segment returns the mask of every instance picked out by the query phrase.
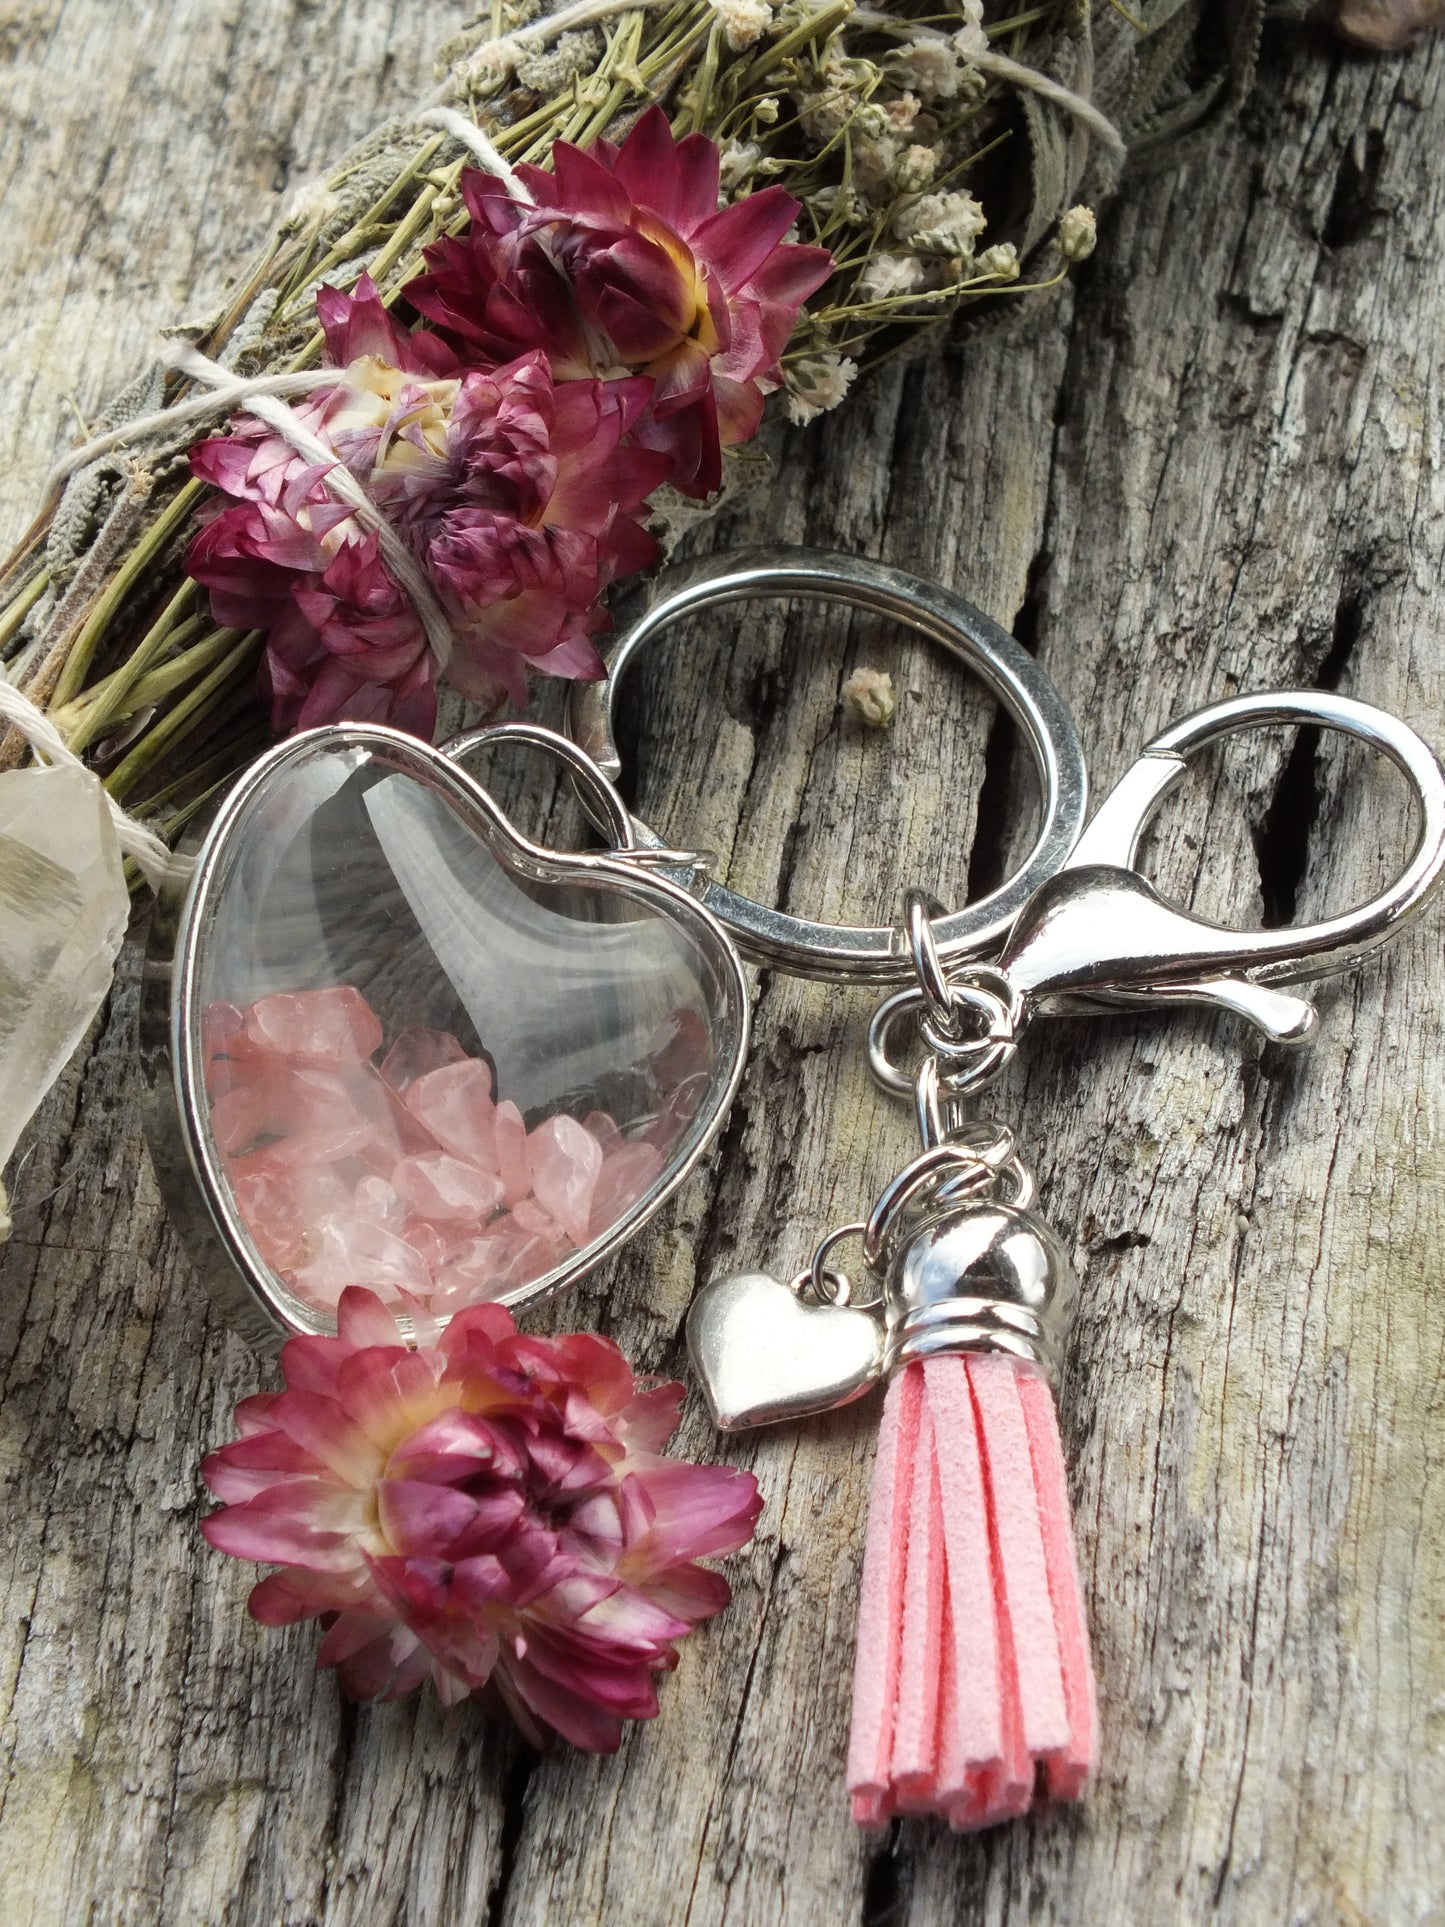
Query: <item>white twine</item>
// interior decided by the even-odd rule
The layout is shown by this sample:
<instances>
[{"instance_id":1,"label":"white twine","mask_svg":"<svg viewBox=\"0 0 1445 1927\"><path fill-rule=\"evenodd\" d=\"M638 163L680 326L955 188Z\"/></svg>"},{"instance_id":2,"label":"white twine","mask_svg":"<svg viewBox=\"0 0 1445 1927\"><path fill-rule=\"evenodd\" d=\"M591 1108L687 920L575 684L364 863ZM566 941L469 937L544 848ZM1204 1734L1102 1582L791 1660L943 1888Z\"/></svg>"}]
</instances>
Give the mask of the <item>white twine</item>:
<instances>
[{"instance_id":1,"label":"white twine","mask_svg":"<svg viewBox=\"0 0 1445 1927\"><path fill-rule=\"evenodd\" d=\"M1028 90L1058 106L1089 129L1107 151L1122 160L1128 149L1119 131L1091 101L1038 70L987 47L965 55L966 63L980 71ZM899 33L906 27L907 39L951 46L949 37L936 29L902 22L898 17L866 7L857 7L849 18L853 25L879 31Z\"/></svg>"},{"instance_id":2,"label":"white twine","mask_svg":"<svg viewBox=\"0 0 1445 1927\"><path fill-rule=\"evenodd\" d=\"M485 171L502 180L512 198L523 205L534 206L534 198L482 129L457 110L443 106L434 106L417 115L419 124L436 126L451 134L453 138L468 149Z\"/></svg>"},{"instance_id":3,"label":"white twine","mask_svg":"<svg viewBox=\"0 0 1445 1927\"><path fill-rule=\"evenodd\" d=\"M1127 152L1126 143L1118 130L1091 101L1041 72L990 48L969 56L970 62L981 71L1031 91L1063 109L1093 133L1103 147L1116 158L1122 160Z\"/></svg>"},{"instance_id":4,"label":"white twine","mask_svg":"<svg viewBox=\"0 0 1445 1927\"><path fill-rule=\"evenodd\" d=\"M0 717L18 730L37 757L52 766L86 768L82 761L65 742L55 725L28 697L0 674ZM154 891L186 859L177 857L154 831L127 813L107 791L104 796L121 850L133 859Z\"/></svg>"},{"instance_id":5,"label":"white twine","mask_svg":"<svg viewBox=\"0 0 1445 1927\"><path fill-rule=\"evenodd\" d=\"M107 454L134 442L142 442L185 422L198 422L219 414L235 412L237 396L305 394L319 387L334 384L335 376L332 372L283 373L244 379L224 370L225 382L205 393L133 419L82 442L53 467L47 479L47 491L64 483L70 476ZM161 358L167 366L180 366L175 346L168 342Z\"/></svg>"}]
</instances>

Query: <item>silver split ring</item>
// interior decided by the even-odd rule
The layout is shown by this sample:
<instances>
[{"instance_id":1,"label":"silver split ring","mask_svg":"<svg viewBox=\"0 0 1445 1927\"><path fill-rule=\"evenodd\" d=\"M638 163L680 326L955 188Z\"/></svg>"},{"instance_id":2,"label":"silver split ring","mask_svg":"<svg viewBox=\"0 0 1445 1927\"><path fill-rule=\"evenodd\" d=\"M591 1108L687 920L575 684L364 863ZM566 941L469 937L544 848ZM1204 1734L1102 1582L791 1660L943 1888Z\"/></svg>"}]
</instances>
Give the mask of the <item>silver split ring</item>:
<instances>
[{"instance_id":1,"label":"silver split ring","mask_svg":"<svg viewBox=\"0 0 1445 1927\"><path fill-rule=\"evenodd\" d=\"M1063 866L1084 825L1088 783L1075 723L1050 680L1017 641L964 599L940 585L868 559L829 551L776 547L711 557L699 567L668 571L658 578L648 610L615 643L603 682L572 685L565 724L571 737L614 782L622 771L613 729L617 691L638 652L670 625L707 607L764 596L838 602L891 617L939 643L974 671L1017 723L1034 763L1041 795L1040 826L1032 849L1020 868L997 889L977 902L933 919L932 932L941 968L977 958L995 950L1036 888ZM887 983L906 981L915 973L905 934L896 926L848 926L819 923L762 905L698 876L689 887L729 931L745 957L810 978ZM634 817L634 838L644 848L661 844L655 832Z\"/></svg>"}]
</instances>

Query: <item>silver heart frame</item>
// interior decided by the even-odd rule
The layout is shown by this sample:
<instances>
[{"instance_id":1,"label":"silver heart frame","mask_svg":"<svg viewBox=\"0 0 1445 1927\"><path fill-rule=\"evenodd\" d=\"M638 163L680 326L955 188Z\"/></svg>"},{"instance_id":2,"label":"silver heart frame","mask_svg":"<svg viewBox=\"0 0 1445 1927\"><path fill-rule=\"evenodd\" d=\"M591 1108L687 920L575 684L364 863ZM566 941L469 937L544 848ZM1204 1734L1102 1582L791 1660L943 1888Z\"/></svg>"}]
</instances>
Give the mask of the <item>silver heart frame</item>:
<instances>
[{"instance_id":1,"label":"silver heart frame","mask_svg":"<svg viewBox=\"0 0 1445 1927\"><path fill-rule=\"evenodd\" d=\"M189 878L164 888L156 903L143 978L141 1036L146 1131L162 1194L204 1281L231 1324L260 1349L273 1349L286 1334L327 1332L335 1323L296 1294L262 1256L237 1207L211 1127L204 1080L202 967L223 896L262 807L309 762L341 756L353 767L411 778L474 836L511 880L610 896L678 931L711 973L712 1061L706 1098L656 1177L610 1227L537 1278L496 1297L512 1309L553 1296L601 1264L649 1220L694 1169L720 1132L743 1075L750 1033L750 998L740 959L723 926L691 895L656 867L686 868L696 857L638 849L622 799L588 757L566 738L536 725L513 723L471 733L439 748L382 725L338 724L292 737L257 759L227 796L200 846ZM567 762L593 813L607 824L614 846L603 852L551 850L521 835L483 784L460 764L462 756L507 740L528 742Z\"/></svg>"}]
</instances>

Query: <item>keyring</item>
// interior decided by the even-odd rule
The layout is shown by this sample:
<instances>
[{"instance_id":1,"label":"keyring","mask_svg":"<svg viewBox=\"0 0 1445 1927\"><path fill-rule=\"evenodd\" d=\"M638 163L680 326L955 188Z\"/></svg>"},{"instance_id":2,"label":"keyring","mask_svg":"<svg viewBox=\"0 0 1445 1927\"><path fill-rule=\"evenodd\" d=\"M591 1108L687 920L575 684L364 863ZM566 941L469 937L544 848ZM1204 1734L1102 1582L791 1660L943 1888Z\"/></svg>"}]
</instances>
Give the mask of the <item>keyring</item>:
<instances>
[{"instance_id":1,"label":"keyring","mask_svg":"<svg viewBox=\"0 0 1445 1927\"><path fill-rule=\"evenodd\" d=\"M567 733L614 782L622 772L613 729L617 691L640 650L682 617L725 603L766 596L837 602L889 616L937 642L976 673L1018 725L1033 759L1041 796L1040 826L1032 849L1020 868L989 896L934 919L933 933L942 966L982 957L997 946L1040 883L1063 867L1082 829L1087 807L1087 777L1075 723L1051 681L1022 647L986 615L946 588L869 559L829 551L776 547L711 558L699 567L663 574L647 611L616 641L603 682L573 685L567 710ZM884 983L907 981L914 972L907 945L896 926L832 926L758 904L715 882L697 880L694 891L752 962L776 964L801 977ZM643 849L663 841L645 823L633 818L634 836Z\"/></svg>"}]
</instances>

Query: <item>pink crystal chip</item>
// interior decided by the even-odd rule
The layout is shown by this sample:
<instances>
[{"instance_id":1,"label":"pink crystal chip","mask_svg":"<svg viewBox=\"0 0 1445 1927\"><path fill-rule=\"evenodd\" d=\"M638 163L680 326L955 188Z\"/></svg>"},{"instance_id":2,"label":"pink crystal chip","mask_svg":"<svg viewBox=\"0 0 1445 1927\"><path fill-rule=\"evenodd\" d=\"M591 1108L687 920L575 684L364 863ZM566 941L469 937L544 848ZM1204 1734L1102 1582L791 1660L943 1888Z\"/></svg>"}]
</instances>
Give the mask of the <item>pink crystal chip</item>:
<instances>
[{"instance_id":1,"label":"pink crystal chip","mask_svg":"<svg viewBox=\"0 0 1445 1927\"><path fill-rule=\"evenodd\" d=\"M603 1148L577 1120L563 1114L548 1119L526 1138L533 1193L538 1201L580 1247L588 1241L592 1199L603 1162Z\"/></svg>"},{"instance_id":2,"label":"pink crystal chip","mask_svg":"<svg viewBox=\"0 0 1445 1927\"><path fill-rule=\"evenodd\" d=\"M329 1313L348 1284L369 1286L390 1302L439 1317L530 1284L609 1231L657 1182L669 1152L688 1126L706 1089L710 1047L706 1024L694 1011L678 1010L648 1041L631 1123L594 1108L580 1120L565 1109L529 1125L516 1103L496 1093L492 1066L446 1031L413 1025L386 1042L383 1025L358 989L342 986L268 994L245 1010L216 1001L202 1015L202 1042L211 1126L239 1213L262 1259L310 1308Z\"/></svg>"}]
</instances>

